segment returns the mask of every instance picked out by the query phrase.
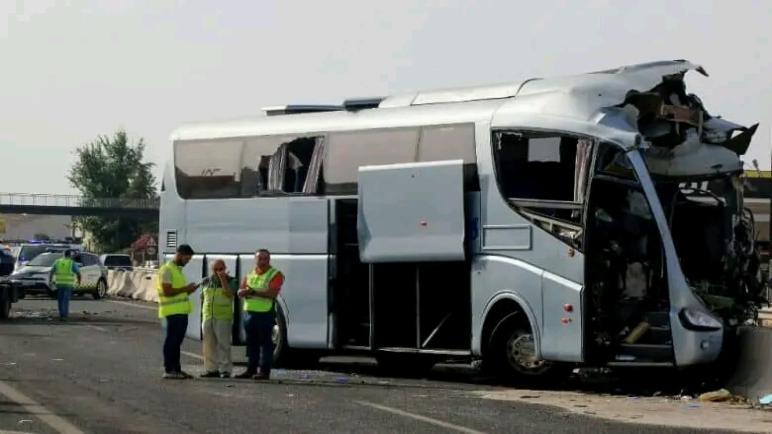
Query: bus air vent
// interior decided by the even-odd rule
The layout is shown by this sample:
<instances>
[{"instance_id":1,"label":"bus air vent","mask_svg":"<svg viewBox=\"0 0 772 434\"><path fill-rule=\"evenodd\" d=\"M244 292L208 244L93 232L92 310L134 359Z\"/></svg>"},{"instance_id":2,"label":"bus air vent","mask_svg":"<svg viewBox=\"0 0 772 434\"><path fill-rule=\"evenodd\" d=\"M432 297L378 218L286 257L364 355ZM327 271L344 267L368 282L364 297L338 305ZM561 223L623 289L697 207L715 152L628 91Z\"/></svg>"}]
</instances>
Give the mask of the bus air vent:
<instances>
[{"instance_id":1,"label":"bus air vent","mask_svg":"<svg viewBox=\"0 0 772 434\"><path fill-rule=\"evenodd\" d=\"M177 232L175 231L167 231L166 238L166 247L169 248L176 248L177 246Z\"/></svg>"}]
</instances>

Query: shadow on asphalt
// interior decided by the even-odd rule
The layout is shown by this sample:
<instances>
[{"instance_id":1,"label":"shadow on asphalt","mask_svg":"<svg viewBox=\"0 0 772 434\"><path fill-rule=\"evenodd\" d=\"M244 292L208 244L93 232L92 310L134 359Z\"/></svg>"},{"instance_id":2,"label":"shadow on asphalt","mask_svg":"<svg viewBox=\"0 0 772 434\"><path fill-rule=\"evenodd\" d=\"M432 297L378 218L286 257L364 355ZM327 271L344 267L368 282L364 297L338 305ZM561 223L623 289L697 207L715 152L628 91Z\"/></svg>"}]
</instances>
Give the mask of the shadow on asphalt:
<instances>
[{"instance_id":1,"label":"shadow on asphalt","mask_svg":"<svg viewBox=\"0 0 772 434\"><path fill-rule=\"evenodd\" d=\"M534 391L571 391L622 396L668 396L693 395L718 388L720 380L710 373L696 370L688 372L671 369L649 369L641 368L625 370L594 369L586 368L566 376L548 378L538 381L502 381L495 377L483 374L480 370L469 364L440 364L424 375L396 375L383 372L372 359L363 359L362 362L321 361L315 368L345 376L345 384L355 384L362 383L371 386L379 386L378 382L359 380L373 377L382 379L411 381L422 380L445 383L445 386L434 384L441 388L446 388L450 383L471 386L494 387L504 387ZM426 387L426 384L416 383L416 386Z\"/></svg>"},{"instance_id":2,"label":"shadow on asphalt","mask_svg":"<svg viewBox=\"0 0 772 434\"><path fill-rule=\"evenodd\" d=\"M0 414L28 415L30 413L25 409L23 405L12 401L2 400L0 403ZM7 432L5 431L0 431L1 432Z\"/></svg>"}]
</instances>

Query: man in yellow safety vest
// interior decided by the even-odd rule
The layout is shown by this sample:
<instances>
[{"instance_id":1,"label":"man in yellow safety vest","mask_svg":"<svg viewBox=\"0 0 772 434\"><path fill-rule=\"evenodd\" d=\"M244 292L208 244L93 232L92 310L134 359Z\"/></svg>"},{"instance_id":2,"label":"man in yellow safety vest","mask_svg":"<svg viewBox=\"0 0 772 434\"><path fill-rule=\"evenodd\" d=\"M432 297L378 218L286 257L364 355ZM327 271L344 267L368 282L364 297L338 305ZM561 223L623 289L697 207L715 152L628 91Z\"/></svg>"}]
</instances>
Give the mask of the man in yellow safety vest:
<instances>
[{"instance_id":1,"label":"man in yellow safety vest","mask_svg":"<svg viewBox=\"0 0 772 434\"><path fill-rule=\"evenodd\" d=\"M198 285L194 283L188 284L182 269L191 259L194 253L192 248L186 244L182 244L177 249L173 260L162 265L159 269L156 287L159 298L159 309L158 314L165 326L166 334L163 346L164 365L165 371L163 379L181 379L192 378L192 376L182 371L180 361L180 348L185 336L188 322L188 316L192 310L192 305L188 298L191 293L195 292Z\"/></svg>"},{"instance_id":2,"label":"man in yellow safety vest","mask_svg":"<svg viewBox=\"0 0 772 434\"><path fill-rule=\"evenodd\" d=\"M236 376L236 378L250 378L262 380L269 380L273 357L273 345L272 336L273 328L276 322L276 300L285 278L280 271L271 266L269 250L261 249L256 253L256 267L242 281L238 295L243 298L243 308L246 316L245 321L245 329L247 337L247 347L248 367L246 371Z\"/></svg>"},{"instance_id":3,"label":"man in yellow safety vest","mask_svg":"<svg viewBox=\"0 0 772 434\"><path fill-rule=\"evenodd\" d=\"M205 371L200 377L204 378L230 378L232 369L231 348L235 293L238 288L238 280L228 274L225 262L221 259L215 259L212 264L212 273L203 286L202 296L203 336L203 352Z\"/></svg>"},{"instance_id":4,"label":"man in yellow safety vest","mask_svg":"<svg viewBox=\"0 0 772 434\"><path fill-rule=\"evenodd\" d=\"M55 260L52 266L53 276L53 282L56 287L59 316L60 320L64 321L68 318L69 310L69 304L72 293L73 287L81 284L81 276L78 264L72 258L72 254L71 250L65 250L62 257Z\"/></svg>"}]
</instances>

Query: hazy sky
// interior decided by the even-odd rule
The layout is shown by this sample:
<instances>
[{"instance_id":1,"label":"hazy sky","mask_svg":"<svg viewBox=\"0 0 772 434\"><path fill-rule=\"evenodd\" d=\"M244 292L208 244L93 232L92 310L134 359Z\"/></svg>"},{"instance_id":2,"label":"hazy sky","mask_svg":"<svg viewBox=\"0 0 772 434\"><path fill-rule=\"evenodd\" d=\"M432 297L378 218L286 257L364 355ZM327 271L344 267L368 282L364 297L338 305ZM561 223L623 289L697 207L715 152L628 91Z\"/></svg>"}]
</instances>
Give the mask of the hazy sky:
<instances>
[{"instance_id":1,"label":"hazy sky","mask_svg":"<svg viewBox=\"0 0 772 434\"><path fill-rule=\"evenodd\" d=\"M429 88L490 83L589 71L654 60L684 58L703 65L712 76L689 75L690 90L699 94L710 112L743 124L763 123L749 152L769 170L772 115L772 1L690 1L686 2L660 1L417 1L413 0L347 1L92 1L0 0L0 192L72 193L65 178L76 146L124 127L133 138L145 137L149 158L161 167L169 154L168 133L184 122L233 118L259 114L261 107L291 103L338 103L347 97L379 95Z\"/></svg>"}]
</instances>

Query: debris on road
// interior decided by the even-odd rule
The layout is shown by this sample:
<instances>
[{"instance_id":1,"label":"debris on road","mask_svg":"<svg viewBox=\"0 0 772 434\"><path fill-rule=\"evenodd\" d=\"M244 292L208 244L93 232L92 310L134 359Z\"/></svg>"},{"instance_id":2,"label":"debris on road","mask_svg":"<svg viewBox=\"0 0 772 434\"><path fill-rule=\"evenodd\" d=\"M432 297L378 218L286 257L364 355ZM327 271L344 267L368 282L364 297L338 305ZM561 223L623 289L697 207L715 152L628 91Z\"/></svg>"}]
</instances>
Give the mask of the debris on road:
<instances>
[{"instance_id":1,"label":"debris on road","mask_svg":"<svg viewBox=\"0 0 772 434\"><path fill-rule=\"evenodd\" d=\"M723 388L718 390L704 393L700 395L698 399L703 402L722 402L730 400L734 397L729 390Z\"/></svg>"}]
</instances>

